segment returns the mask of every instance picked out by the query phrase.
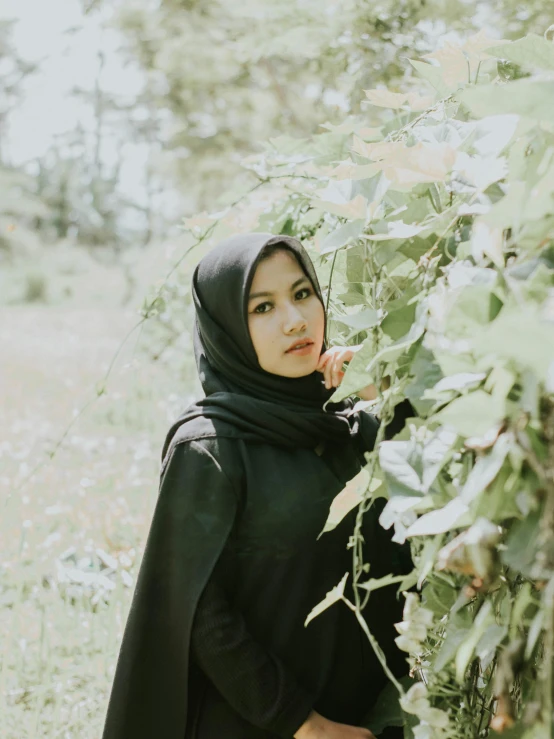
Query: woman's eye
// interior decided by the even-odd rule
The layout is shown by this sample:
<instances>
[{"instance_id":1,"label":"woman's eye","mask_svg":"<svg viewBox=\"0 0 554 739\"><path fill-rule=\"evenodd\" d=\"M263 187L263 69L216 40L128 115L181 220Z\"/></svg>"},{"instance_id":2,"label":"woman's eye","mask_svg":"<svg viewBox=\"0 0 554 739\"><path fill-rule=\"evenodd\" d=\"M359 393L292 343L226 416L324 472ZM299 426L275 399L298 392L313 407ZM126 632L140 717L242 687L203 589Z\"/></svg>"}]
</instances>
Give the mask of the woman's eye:
<instances>
[{"instance_id":1,"label":"woman's eye","mask_svg":"<svg viewBox=\"0 0 554 739\"><path fill-rule=\"evenodd\" d=\"M268 312L268 311L271 307L271 303L267 302L263 302L265 303L262 303L257 306L256 307L253 312L256 313L263 313Z\"/></svg>"},{"instance_id":2,"label":"woman's eye","mask_svg":"<svg viewBox=\"0 0 554 739\"><path fill-rule=\"evenodd\" d=\"M307 288L303 288L296 293L296 298L301 300L301 299L309 297L310 294L311 296L311 289L306 287Z\"/></svg>"}]
</instances>

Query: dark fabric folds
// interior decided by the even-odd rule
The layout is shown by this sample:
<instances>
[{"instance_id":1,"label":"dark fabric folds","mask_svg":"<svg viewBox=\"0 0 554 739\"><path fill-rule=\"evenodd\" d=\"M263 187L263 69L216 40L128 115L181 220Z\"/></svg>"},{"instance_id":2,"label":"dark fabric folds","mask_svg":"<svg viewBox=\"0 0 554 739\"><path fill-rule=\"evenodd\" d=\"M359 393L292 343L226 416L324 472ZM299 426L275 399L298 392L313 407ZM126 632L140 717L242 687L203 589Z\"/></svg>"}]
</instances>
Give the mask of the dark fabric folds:
<instances>
[{"instance_id":1,"label":"dark fabric folds","mask_svg":"<svg viewBox=\"0 0 554 739\"><path fill-rule=\"evenodd\" d=\"M233 488L224 475L219 474L219 465L210 453L192 441L187 447L189 464L184 465L170 464L163 475L116 666L103 732L101 739L185 739L188 704L190 663L189 654L190 633L197 602L231 532L237 508L237 500ZM192 478L187 486L187 475Z\"/></svg>"}]
</instances>

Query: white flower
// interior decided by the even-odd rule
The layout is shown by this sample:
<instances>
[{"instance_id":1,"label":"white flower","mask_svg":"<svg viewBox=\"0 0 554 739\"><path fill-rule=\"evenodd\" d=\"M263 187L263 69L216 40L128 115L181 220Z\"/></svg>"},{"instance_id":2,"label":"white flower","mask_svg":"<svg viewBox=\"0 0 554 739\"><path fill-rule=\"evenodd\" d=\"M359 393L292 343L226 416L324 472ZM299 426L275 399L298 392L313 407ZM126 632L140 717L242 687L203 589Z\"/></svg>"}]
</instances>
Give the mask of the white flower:
<instances>
[{"instance_id":1,"label":"white flower","mask_svg":"<svg viewBox=\"0 0 554 739\"><path fill-rule=\"evenodd\" d=\"M417 623L414 619L414 621L403 621L395 624L395 628L400 635L409 635L417 641L422 642L427 638L427 628L425 625Z\"/></svg>"},{"instance_id":2,"label":"white flower","mask_svg":"<svg viewBox=\"0 0 554 739\"><path fill-rule=\"evenodd\" d=\"M434 728L446 728L448 725L448 714L444 711L440 709L429 707L419 715L420 719Z\"/></svg>"},{"instance_id":3,"label":"white flower","mask_svg":"<svg viewBox=\"0 0 554 739\"><path fill-rule=\"evenodd\" d=\"M433 625L433 612L420 606L419 596L415 593L409 592L405 594L405 603L403 611L403 616L405 621L411 621L429 627Z\"/></svg>"},{"instance_id":4,"label":"white flower","mask_svg":"<svg viewBox=\"0 0 554 739\"><path fill-rule=\"evenodd\" d=\"M432 727L427 724L420 724L412 728L414 739L435 739L436 735Z\"/></svg>"},{"instance_id":5,"label":"white flower","mask_svg":"<svg viewBox=\"0 0 554 739\"><path fill-rule=\"evenodd\" d=\"M402 635L394 639L395 643L399 649L406 652L410 654L417 654L421 651L421 646L420 642L410 638L407 636Z\"/></svg>"},{"instance_id":6,"label":"white flower","mask_svg":"<svg viewBox=\"0 0 554 739\"><path fill-rule=\"evenodd\" d=\"M405 712L419 716L421 711L425 710L430 706L428 698L428 693L427 688L424 683L418 682L411 686L407 692L400 698L400 705Z\"/></svg>"},{"instance_id":7,"label":"white flower","mask_svg":"<svg viewBox=\"0 0 554 739\"><path fill-rule=\"evenodd\" d=\"M410 687L406 694L403 695L400 700L400 705L405 712L415 715L419 718L421 723L414 730L414 735L415 739L441 739L442 734L441 730L447 728L448 724L448 714L444 711L431 706L428 697L428 691L426 686L423 682L418 682Z\"/></svg>"},{"instance_id":8,"label":"white flower","mask_svg":"<svg viewBox=\"0 0 554 739\"><path fill-rule=\"evenodd\" d=\"M434 616L433 612L420 606L419 601L419 596L414 593L405 593L406 600L403 611L404 620L394 625L400 636L394 639L399 649L410 653L417 654L421 652L421 646L427 637L427 629L432 626Z\"/></svg>"}]
</instances>

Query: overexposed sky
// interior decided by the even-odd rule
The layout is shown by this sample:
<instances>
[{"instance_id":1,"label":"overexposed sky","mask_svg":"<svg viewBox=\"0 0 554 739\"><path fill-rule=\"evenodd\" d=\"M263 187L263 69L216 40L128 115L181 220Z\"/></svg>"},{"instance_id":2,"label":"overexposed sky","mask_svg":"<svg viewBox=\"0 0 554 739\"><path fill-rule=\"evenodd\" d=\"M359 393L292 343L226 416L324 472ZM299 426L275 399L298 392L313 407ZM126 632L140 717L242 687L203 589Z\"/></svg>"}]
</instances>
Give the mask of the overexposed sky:
<instances>
[{"instance_id":1,"label":"overexposed sky","mask_svg":"<svg viewBox=\"0 0 554 739\"><path fill-rule=\"evenodd\" d=\"M10 163L17 166L44 154L52 143L56 135L75 129L79 123L87 130L92 130L94 120L89 106L70 96L69 92L75 86L87 89L93 89L99 65L98 51L102 50L106 56L101 86L107 91L132 97L140 91L143 79L141 71L134 65L126 64L124 56L119 50L122 44L122 37L115 30L102 28L102 21L109 18L111 10L86 16L81 12L79 0L0 0L0 18L5 19L12 18L16 20L12 33L13 42L20 55L26 60L40 62L39 70L24 81L25 98L23 103L11 116L5 152ZM143 191L141 185L147 152L146 146L128 143L126 147L121 189L127 194L141 200ZM103 160L109 164L115 157L117 144L108 140L102 153Z\"/></svg>"}]
</instances>

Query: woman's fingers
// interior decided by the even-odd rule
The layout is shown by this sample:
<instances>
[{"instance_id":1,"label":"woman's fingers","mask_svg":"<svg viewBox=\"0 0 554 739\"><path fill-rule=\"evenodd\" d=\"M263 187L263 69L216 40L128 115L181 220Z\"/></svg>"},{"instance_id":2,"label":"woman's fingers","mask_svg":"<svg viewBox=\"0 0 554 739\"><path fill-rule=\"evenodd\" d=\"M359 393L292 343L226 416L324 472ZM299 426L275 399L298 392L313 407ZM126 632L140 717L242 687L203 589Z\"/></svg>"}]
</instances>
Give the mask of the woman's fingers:
<instances>
[{"instance_id":1,"label":"woman's fingers","mask_svg":"<svg viewBox=\"0 0 554 739\"><path fill-rule=\"evenodd\" d=\"M331 382L333 387L337 387L340 381L339 378L339 373L341 372L344 361L342 352L336 355L333 362L331 368Z\"/></svg>"},{"instance_id":2,"label":"woman's fingers","mask_svg":"<svg viewBox=\"0 0 554 739\"><path fill-rule=\"evenodd\" d=\"M356 353L361 348L360 346L344 347L337 346L329 349L321 355L316 370L322 372L324 376L326 388L337 387L343 379L345 373L342 369L345 362L349 362Z\"/></svg>"},{"instance_id":3,"label":"woman's fingers","mask_svg":"<svg viewBox=\"0 0 554 739\"><path fill-rule=\"evenodd\" d=\"M330 388L333 387L333 376L332 378L333 370L333 366L336 358L334 353L326 364L324 372L326 388Z\"/></svg>"},{"instance_id":4,"label":"woman's fingers","mask_svg":"<svg viewBox=\"0 0 554 739\"><path fill-rule=\"evenodd\" d=\"M329 352L326 352L321 355L317 367L316 365L316 370L322 372L331 355L330 356Z\"/></svg>"},{"instance_id":5,"label":"woman's fingers","mask_svg":"<svg viewBox=\"0 0 554 739\"><path fill-rule=\"evenodd\" d=\"M326 388L338 387L344 376L344 372L342 371L342 367L345 361L347 361L344 356L348 356L349 351L335 351L326 363L324 370Z\"/></svg>"}]
</instances>

